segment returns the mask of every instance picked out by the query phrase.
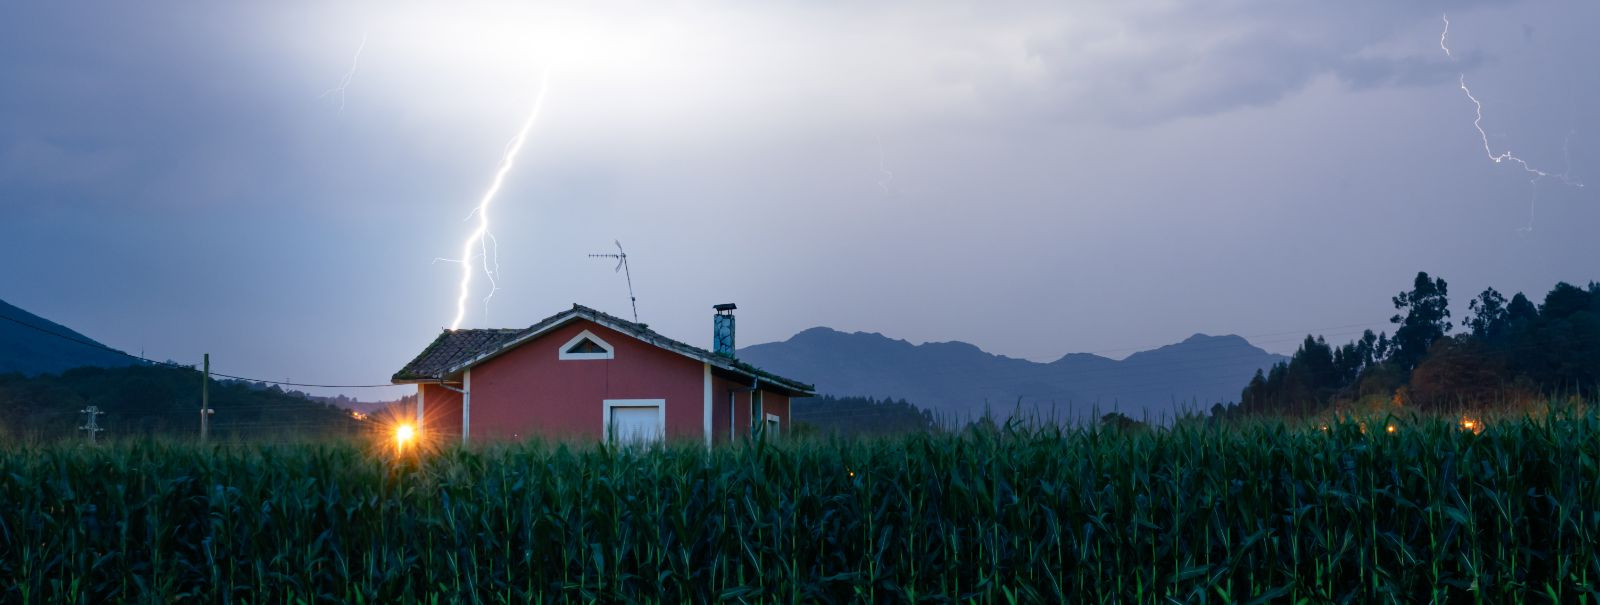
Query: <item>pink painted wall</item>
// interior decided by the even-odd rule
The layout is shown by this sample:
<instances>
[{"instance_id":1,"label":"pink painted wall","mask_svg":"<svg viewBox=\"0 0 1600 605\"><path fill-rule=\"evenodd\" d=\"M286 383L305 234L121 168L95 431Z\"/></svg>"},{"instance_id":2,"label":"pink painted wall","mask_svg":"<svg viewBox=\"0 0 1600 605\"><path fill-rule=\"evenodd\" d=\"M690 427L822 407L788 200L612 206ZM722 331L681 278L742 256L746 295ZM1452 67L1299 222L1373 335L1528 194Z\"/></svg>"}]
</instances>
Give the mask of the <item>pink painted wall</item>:
<instances>
[{"instance_id":1,"label":"pink painted wall","mask_svg":"<svg viewBox=\"0 0 1600 605\"><path fill-rule=\"evenodd\" d=\"M729 402L730 392L748 386L730 380L714 376L712 392L713 408L713 420L714 442L729 442L729 427L730 417ZM736 402L734 406L735 420L743 423L736 425L738 435L742 436L748 434L745 429L748 425L748 393L733 393ZM742 421L738 421L738 414L743 414Z\"/></svg>"},{"instance_id":2,"label":"pink painted wall","mask_svg":"<svg viewBox=\"0 0 1600 605\"><path fill-rule=\"evenodd\" d=\"M470 431L472 440L519 440L535 436L558 439L598 440L603 437L605 399L665 399L665 431L668 439L703 439L704 364L654 346L581 318L471 369ZM614 360L558 360L559 348L586 329L614 348Z\"/></svg>"},{"instance_id":3,"label":"pink painted wall","mask_svg":"<svg viewBox=\"0 0 1600 605\"><path fill-rule=\"evenodd\" d=\"M788 396L772 392L766 392L763 396L763 404L764 412L774 414L780 417L780 433L786 433L791 429L790 416L791 401Z\"/></svg>"},{"instance_id":4,"label":"pink painted wall","mask_svg":"<svg viewBox=\"0 0 1600 605\"><path fill-rule=\"evenodd\" d=\"M461 395L435 384L419 384L419 392L424 400L424 416L421 422L421 429L425 439L442 439L451 443L457 443L461 434L462 408L462 399ZM414 415L414 409L409 411Z\"/></svg>"}]
</instances>

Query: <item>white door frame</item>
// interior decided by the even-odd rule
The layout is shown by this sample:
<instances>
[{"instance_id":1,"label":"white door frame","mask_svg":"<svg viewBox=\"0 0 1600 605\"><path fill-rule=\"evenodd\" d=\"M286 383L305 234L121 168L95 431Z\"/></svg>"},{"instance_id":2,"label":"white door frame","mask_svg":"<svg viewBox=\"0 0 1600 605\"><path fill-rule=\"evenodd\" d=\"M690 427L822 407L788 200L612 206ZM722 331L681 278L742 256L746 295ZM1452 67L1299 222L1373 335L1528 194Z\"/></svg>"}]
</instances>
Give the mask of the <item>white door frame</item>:
<instances>
[{"instance_id":1,"label":"white door frame","mask_svg":"<svg viewBox=\"0 0 1600 605\"><path fill-rule=\"evenodd\" d=\"M604 440L609 440L613 437L610 430L612 415L612 409L618 407L656 407L658 411L658 419L661 429L661 440L666 441L666 424L665 417L666 399L608 399L603 401L603 416L602 423Z\"/></svg>"}]
</instances>

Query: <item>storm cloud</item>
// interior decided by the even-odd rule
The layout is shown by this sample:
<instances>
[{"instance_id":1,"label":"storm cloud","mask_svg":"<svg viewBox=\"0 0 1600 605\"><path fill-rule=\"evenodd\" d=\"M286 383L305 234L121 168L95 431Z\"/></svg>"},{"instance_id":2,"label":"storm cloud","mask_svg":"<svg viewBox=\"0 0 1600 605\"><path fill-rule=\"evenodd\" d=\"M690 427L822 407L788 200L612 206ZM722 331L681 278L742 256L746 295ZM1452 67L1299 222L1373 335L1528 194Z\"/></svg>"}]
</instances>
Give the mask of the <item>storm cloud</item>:
<instances>
[{"instance_id":1,"label":"storm cloud","mask_svg":"<svg viewBox=\"0 0 1600 605\"><path fill-rule=\"evenodd\" d=\"M1280 353L1312 330L1338 341L1388 318L1387 301L1418 269L1445 276L1464 297L1490 284L1506 292L1595 279L1595 190L1540 182L1486 158L1457 78L1472 81L1492 145L1578 178L1596 173L1600 44L1581 27L1600 16L1593 3L1432 2L1233 2L827 3L352 4L12 6L0 10L0 238L11 262L0 264L0 297L118 347L189 362L210 351L226 372L321 382L383 381L453 315L455 267L433 260L455 254L470 225L463 223L548 69L553 84L544 114L495 211L504 289L469 316L469 326L522 326L576 302L622 313L627 290L607 265L586 258L620 238L631 254L642 319L666 334L703 344L711 303L739 302L743 343L776 340L817 324L920 341L967 340L995 353L1034 358L1168 344L1195 332L1243 334ZM321 94L342 82L363 39L362 57L340 103ZM1453 58L1438 49L1444 12L1450 13Z\"/></svg>"}]
</instances>

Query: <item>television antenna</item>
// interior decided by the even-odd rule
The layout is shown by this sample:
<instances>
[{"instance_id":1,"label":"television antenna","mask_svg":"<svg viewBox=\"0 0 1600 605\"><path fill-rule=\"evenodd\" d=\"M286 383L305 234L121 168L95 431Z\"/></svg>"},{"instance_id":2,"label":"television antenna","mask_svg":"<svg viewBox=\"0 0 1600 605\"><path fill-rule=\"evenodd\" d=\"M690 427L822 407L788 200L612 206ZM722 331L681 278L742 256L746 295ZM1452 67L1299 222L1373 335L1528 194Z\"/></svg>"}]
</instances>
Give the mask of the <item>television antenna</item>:
<instances>
[{"instance_id":1,"label":"television antenna","mask_svg":"<svg viewBox=\"0 0 1600 605\"><path fill-rule=\"evenodd\" d=\"M618 261L614 272L624 272L628 287L634 322L638 324L637 305L636 299L631 282L631 273L628 266L627 259L627 254L624 252L619 240L614 240L618 252L614 254L609 253L595 254L587 255L591 258L600 258L615 259Z\"/></svg>"}]
</instances>

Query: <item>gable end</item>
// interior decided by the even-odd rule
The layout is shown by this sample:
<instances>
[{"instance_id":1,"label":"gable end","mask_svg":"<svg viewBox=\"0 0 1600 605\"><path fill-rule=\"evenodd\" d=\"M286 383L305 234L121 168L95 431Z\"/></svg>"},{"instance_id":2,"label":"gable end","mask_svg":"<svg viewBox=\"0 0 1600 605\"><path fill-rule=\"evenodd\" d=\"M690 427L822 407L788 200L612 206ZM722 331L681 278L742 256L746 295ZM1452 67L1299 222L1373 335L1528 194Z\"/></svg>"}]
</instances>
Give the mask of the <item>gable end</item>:
<instances>
[{"instance_id":1,"label":"gable end","mask_svg":"<svg viewBox=\"0 0 1600 605\"><path fill-rule=\"evenodd\" d=\"M558 349L558 360L609 360L615 358L614 347L588 330L584 330L563 344Z\"/></svg>"}]
</instances>

